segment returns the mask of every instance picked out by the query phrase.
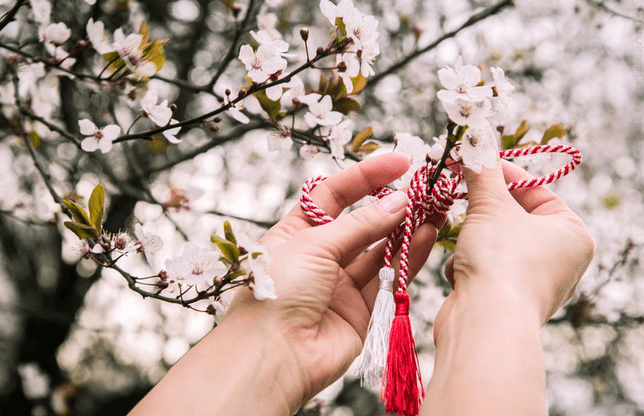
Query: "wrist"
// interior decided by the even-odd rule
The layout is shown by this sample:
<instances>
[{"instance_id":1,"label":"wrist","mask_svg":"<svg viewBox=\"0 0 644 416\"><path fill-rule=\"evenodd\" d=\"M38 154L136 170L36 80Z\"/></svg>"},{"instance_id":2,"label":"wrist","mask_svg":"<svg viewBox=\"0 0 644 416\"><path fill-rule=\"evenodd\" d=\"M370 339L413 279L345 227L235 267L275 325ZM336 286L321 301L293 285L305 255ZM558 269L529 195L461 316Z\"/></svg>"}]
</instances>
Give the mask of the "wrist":
<instances>
[{"instance_id":1,"label":"wrist","mask_svg":"<svg viewBox=\"0 0 644 416\"><path fill-rule=\"evenodd\" d=\"M215 343L226 345L232 349L229 360L225 365L235 369L226 386L227 393L220 395L222 404L214 414L223 415L242 415L246 414L283 415L294 414L302 404L306 395L306 381L302 375L296 357L289 353L291 349L286 340L269 320L251 313L237 313L227 316L211 334L216 337L222 337Z\"/></svg>"}]
</instances>

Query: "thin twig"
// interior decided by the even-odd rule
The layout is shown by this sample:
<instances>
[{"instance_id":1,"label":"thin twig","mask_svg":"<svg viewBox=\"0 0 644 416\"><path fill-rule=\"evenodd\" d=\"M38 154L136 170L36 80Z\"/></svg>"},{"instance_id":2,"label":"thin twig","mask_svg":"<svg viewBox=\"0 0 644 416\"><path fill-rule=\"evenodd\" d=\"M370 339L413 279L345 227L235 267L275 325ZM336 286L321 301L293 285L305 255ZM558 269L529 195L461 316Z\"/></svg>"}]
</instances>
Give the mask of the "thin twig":
<instances>
[{"instance_id":1,"label":"thin twig","mask_svg":"<svg viewBox=\"0 0 644 416\"><path fill-rule=\"evenodd\" d=\"M224 57L215 74L207 84L201 87L201 91L210 91L227 68L234 58L237 48L237 44L245 29L250 19L255 0L249 0L246 14L242 22L236 30L235 36L225 57Z\"/></svg>"},{"instance_id":2,"label":"thin twig","mask_svg":"<svg viewBox=\"0 0 644 416\"><path fill-rule=\"evenodd\" d=\"M23 0L17 0L15 5L7 12L5 14L0 22L0 31L2 31L14 18L21 6L25 5L27 1Z\"/></svg>"},{"instance_id":3,"label":"thin twig","mask_svg":"<svg viewBox=\"0 0 644 416\"><path fill-rule=\"evenodd\" d=\"M615 10L607 6L604 1L586 0L586 2L592 6L596 7L609 13L615 16L627 19L632 21L640 25L644 25L644 21Z\"/></svg>"},{"instance_id":4,"label":"thin twig","mask_svg":"<svg viewBox=\"0 0 644 416\"><path fill-rule=\"evenodd\" d=\"M507 7L514 4L514 0L504 0L482 11L471 16L469 19L456 29L444 34L428 45L411 53L381 72L380 72L368 81L367 86L369 88L373 87L385 77L399 70L421 55L435 48L444 41L455 36L460 32L468 27L473 25L489 17L498 13Z\"/></svg>"}]
</instances>

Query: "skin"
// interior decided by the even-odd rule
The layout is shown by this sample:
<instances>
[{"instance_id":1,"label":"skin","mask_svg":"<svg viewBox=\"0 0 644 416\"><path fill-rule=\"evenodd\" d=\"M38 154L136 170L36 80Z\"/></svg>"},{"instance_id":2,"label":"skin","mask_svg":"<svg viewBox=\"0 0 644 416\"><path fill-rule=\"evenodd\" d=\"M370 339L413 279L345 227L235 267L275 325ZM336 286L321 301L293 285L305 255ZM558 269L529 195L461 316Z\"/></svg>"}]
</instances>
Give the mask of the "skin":
<instances>
[{"instance_id":1,"label":"skin","mask_svg":"<svg viewBox=\"0 0 644 416\"><path fill-rule=\"evenodd\" d=\"M238 291L222 323L187 353L133 410L130 415L292 415L304 403L343 374L360 352L379 285L377 273L382 264L383 243L365 253L366 248L389 234L404 220L404 197L396 203L391 200L362 207L326 225L313 226L298 205L260 240L272 257L270 272L275 282L278 299L258 302L247 289ZM488 414L475 411L488 396L477 393L476 384L466 377L495 378L498 365L511 371L525 359L532 363L540 352L538 327L567 298L592 256L593 243L579 219L544 188L514 193L517 203L504 188L501 166L477 176L467 171L471 207L453 258L445 272L455 287L436 319L437 365L422 414ZM394 153L365 160L325 180L310 193L314 201L333 218L376 188L392 182L410 167L407 156ZM492 396L496 414L533 414L505 412L499 400L518 392L530 400L523 408L544 410L543 365L525 365L526 375L502 372L494 387L504 394ZM435 218L415 232L410 251L410 276L415 275L427 258L444 218ZM495 355L488 329L497 337L507 333L507 349L515 352L508 365L501 363L508 357ZM545 233L557 238L538 237L534 254L526 249L526 257L505 255ZM525 271L541 258L561 262L561 269L553 265L540 274ZM520 236L511 225L521 221L532 223ZM525 174L510 167L504 171L509 178ZM497 229L502 219L512 221L501 235ZM486 342L483 354L467 343ZM575 238L561 247L554 245L562 236ZM473 402L471 407L450 404L456 397L458 402ZM508 209L513 216L506 218L497 209ZM475 365L470 365L462 357L476 357ZM489 175L496 175L492 185L487 183ZM553 222L542 219L553 214ZM507 311L524 311L507 316Z\"/></svg>"}]
</instances>

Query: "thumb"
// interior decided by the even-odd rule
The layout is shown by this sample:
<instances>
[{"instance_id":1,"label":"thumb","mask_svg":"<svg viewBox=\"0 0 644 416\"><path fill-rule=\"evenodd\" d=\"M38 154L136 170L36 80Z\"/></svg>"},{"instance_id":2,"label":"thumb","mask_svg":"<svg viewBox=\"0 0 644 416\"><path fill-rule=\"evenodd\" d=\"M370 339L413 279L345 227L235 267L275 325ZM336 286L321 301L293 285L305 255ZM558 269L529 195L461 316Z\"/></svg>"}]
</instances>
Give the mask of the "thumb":
<instances>
[{"instance_id":1,"label":"thumb","mask_svg":"<svg viewBox=\"0 0 644 416\"><path fill-rule=\"evenodd\" d=\"M336 247L335 253L338 263L344 257L373 243L385 237L395 230L404 220L406 207L408 200L406 194L401 191L395 191L378 201L353 211L325 225L311 229L318 232L317 238Z\"/></svg>"},{"instance_id":2,"label":"thumb","mask_svg":"<svg viewBox=\"0 0 644 416\"><path fill-rule=\"evenodd\" d=\"M478 164L478 169L475 170L462 165L462 170L465 182L467 183L469 206L472 208L492 202L502 201L511 197L507 189L504 177L497 144L494 134L491 129L477 130L470 131L469 128L462 141L469 141L469 146L473 147L468 149L470 154L474 153L476 163L481 159L494 160L493 166L487 166Z\"/></svg>"}]
</instances>

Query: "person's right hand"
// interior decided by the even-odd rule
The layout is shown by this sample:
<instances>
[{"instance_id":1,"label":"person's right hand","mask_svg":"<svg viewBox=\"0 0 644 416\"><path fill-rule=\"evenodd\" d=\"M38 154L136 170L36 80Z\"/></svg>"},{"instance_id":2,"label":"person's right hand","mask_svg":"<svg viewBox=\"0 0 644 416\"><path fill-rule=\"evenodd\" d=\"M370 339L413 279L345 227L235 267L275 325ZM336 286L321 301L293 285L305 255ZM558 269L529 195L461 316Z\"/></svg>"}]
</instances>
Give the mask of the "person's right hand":
<instances>
[{"instance_id":1,"label":"person's right hand","mask_svg":"<svg viewBox=\"0 0 644 416\"><path fill-rule=\"evenodd\" d=\"M572 295L579 280L587 268L594 254L595 243L582 221L561 199L544 186L508 192L506 183L531 177L526 171L509 162L498 162L494 169L484 168L479 175L464 167L464 174L469 194L469 208L454 253L445 266L445 274L454 289L436 320L435 332L437 337L455 299L463 294L493 297L492 302L510 302L534 309L543 325Z\"/></svg>"}]
</instances>

